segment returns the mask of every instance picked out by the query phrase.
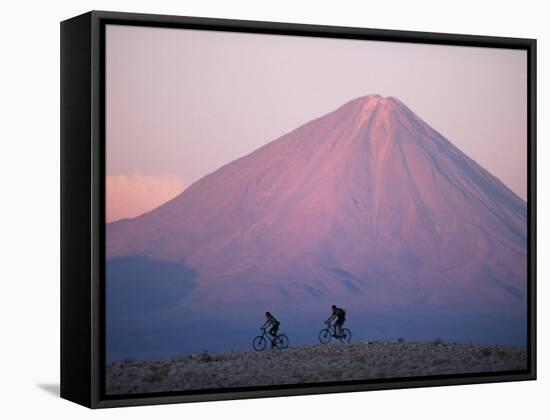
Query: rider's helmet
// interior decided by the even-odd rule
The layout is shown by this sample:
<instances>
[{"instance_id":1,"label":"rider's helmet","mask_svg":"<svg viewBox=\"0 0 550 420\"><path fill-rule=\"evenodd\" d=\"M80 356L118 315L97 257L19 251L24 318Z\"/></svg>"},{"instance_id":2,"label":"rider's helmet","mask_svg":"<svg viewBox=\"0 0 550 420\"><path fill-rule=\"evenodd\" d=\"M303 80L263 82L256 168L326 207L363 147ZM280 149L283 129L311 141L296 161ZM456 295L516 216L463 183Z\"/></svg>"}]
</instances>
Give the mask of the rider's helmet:
<instances>
[{"instance_id":1,"label":"rider's helmet","mask_svg":"<svg viewBox=\"0 0 550 420\"><path fill-rule=\"evenodd\" d=\"M337 308L336 305L332 305L332 308L333 310Z\"/></svg>"},{"instance_id":2,"label":"rider's helmet","mask_svg":"<svg viewBox=\"0 0 550 420\"><path fill-rule=\"evenodd\" d=\"M271 316L270 312L266 312L265 315L267 316Z\"/></svg>"}]
</instances>

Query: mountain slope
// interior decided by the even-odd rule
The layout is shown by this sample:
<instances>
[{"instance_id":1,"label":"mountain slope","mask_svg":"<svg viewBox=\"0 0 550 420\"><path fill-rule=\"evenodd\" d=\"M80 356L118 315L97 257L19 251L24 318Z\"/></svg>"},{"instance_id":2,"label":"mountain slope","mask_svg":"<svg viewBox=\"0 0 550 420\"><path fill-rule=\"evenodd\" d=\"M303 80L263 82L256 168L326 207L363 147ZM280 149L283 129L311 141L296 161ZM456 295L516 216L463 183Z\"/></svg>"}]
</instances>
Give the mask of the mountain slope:
<instances>
[{"instance_id":1,"label":"mountain slope","mask_svg":"<svg viewBox=\"0 0 550 420\"><path fill-rule=\"evenodd\" d=\"M206 176L168 203L135 219L116 222L107 226L107 257L112 261L139 257L150 261L181 264L194 272L193 289L182 296L180 308L199 307L198 311L234 305L258 308L267 304L282 308L294 302L310 311L336 299L359 312L366 307L387 310L392 305L419 305L424 308L453 305L461 312L478 305L498 311L513 307L520 318L525 306L526 276L526 204L503 184L432 129L397 99L368 96L352 101Z\"/></svg>"}]
</instances>

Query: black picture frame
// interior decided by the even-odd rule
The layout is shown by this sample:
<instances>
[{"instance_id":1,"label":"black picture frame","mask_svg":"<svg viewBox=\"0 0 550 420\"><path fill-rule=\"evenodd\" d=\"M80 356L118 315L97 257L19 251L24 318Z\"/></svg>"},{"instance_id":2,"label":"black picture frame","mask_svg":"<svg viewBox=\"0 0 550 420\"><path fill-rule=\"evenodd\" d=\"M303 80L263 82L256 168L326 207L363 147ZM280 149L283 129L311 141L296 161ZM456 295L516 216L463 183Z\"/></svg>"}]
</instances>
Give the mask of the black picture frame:
<instances>
[{"instance_id":1,"label":"black picture frame","mask_svg":"<svg viewBox=\"0 0 550 420\"><path fill-rule=\"evenodd\" d=\"M536 40L512 38L309 25L97 11L93 11L61 22L61 397L91 408L95 408L313 394L529 380L536 380ZM528 65L528 146L528 187L527 191L528 231L528 367L525 371L374 380L285 386L272 386L229 389L217 392L202 391L110 396L105 394L105 290L104 286L105 256L105 117L105 41L104 36L106 24L197 29L203 30L367 40L516 49L526 50Z\"/></svg>"}]
</instances>

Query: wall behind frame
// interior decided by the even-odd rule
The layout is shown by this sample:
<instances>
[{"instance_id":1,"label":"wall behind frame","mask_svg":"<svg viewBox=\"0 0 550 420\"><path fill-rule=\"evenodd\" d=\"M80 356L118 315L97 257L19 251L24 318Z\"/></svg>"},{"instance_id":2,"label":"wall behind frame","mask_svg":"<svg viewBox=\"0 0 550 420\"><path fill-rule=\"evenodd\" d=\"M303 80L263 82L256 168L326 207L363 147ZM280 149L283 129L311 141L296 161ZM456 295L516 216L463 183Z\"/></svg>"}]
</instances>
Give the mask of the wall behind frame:
<instances>
[{"instance_id":1,"label":"wall behind frame","mask_svg":"<svg viewBox=\"0 0 550 420\"><path fill-rule=\"evenodd\" d=\"M550 316L548 306L539 304L539 381L531 382L361 393L122 409L92 412L54 397L59 390L59 150L59 21L92 9L96 9L339 25L525 37L538 38L539 192L539 273L538 296L541 303L550 298L544 279L550 276L550 266L544 258L550 236L550 225L542 215L550 213L550 203L545 186L550 181L549 146L542 140L550 136L549 126L543 116L550 115L548 83L542 75L550 73L549 50L550 29L546 23L543 3L529 0L515 3L463 1L459 3L444 3L436 1L352 2L314 2L282 0L268 2L193 0L185 1L121 1L44 2L11 3L4 11L6 17L1 28L3 57L2 76L2 135L3 161L0 167L3 196L2 217L2 250L5 257L0 267L3 300L0 307L4 338L2 352L4 361L1 388L5 410L14 418L51 414L61 418L110 417L138 419L159 416L163 418L242 419L252 418L279 419L283 416L302 415L322 419L363 415L373 418L401 418L444 419L484 418L517 419L526 415L548 411L544 396L550 391L550 368L544 357L548 352L547 320Z\"/></svg>"}]
</instances>

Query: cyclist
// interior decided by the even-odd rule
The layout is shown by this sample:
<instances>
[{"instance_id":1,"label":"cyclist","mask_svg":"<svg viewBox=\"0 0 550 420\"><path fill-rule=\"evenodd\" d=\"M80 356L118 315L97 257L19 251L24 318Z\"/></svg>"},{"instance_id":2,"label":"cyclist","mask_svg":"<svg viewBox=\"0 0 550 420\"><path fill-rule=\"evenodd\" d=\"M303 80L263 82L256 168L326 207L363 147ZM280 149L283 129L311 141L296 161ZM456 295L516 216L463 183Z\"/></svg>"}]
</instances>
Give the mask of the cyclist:
<instances>
[{"instance_id":1,"label":"cyclist","mask_svg":"<svg viewBox=\"0 0 550 420\"><path fill-rule=\"evenodd\" d=\"M278 328L279 330L280 322L269 312L265 312L266 320L262 328L266 328L270 326L271 327L268 332L270 334L271 338L271 347L275 346L274 341L277 336Z\"/></svg>"},{"instance_id":2,"label":"cyclist","mask_svg":"<svg viewBox=\"0 0 550 420\"><path fill-rule=\"evenodd\" d=\"M342 331L342 327L345 321L346 311L342 308L340 308L335 305L332 305L332 313L328 320L325 322L329 325L332 320L336 319L336 322L334 324L335 328L336 336L338 339L341 335Z\"/></svg>"}]
</instances>

